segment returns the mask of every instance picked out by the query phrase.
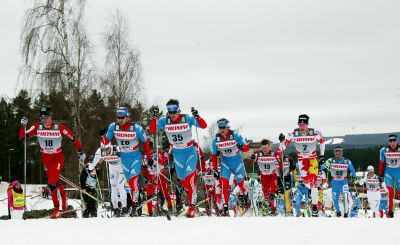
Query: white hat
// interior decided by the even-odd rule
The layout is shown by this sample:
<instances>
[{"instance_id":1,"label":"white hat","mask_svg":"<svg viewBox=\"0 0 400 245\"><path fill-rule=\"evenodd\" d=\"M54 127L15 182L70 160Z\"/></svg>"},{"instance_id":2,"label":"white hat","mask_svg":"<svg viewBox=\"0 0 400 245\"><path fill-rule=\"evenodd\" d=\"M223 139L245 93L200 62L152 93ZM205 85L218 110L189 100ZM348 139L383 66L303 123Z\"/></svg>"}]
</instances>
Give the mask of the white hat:
<instances>
[{"instance_id":1,"label":"white hat","mask_svg":"<svg viewBox=\"0 0 400 245\"><path fill-rule=\"evenodd\" d=\"M370 164L367 168L367 171L370 172L374 172L374 167L371 165Z\"/></svg>"}]
</instances>

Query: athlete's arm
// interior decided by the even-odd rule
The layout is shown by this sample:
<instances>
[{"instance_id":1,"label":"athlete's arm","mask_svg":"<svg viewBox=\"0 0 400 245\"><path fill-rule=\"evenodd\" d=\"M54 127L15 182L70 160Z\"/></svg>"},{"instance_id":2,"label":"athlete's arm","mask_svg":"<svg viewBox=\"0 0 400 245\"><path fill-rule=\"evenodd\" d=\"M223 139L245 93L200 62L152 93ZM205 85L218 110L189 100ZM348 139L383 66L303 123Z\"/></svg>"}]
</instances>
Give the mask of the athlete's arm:
<instances>
[{"instance_id":1,"label":"athlete's arm","mask_svg":"<svg viewBox=\"0 0 400 245\"><path fill-rule=\"evenodd\" d=\"M78 152L81 151L81 145L79 139L77 139L71 130L66 126L62 124L60 124L59 127L61 134L66 138L67 138L72 141L75 147Z\"/></svg>"}]
</instances>

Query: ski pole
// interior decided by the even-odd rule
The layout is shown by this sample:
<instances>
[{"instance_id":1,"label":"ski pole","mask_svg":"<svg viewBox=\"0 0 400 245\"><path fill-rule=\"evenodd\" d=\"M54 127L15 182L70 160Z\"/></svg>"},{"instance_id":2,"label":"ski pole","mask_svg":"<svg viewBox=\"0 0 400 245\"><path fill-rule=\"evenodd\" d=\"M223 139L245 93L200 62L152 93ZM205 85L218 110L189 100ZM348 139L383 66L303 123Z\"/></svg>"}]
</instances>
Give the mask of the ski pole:
<instances>
[{"instance_id":1,"label":"ski pole","mask_svg":"<svg viewBox=\"0 0 400 245\"><path fill-rule=\"evenodd\" d=\"M196 124L198 124L197 118L196 120L195 118L196 122L195 127L196 139L198 146L196 150L197 151L198 159L200 167L201 174L202 173L204 173L202 167L202 162L200 152L200 143L198 135L198 128ZM206 193L206 189L207 191L205 184L203 180L200 181L203 183L204 192ZM191 107L191 111L193 111L195 110L194 107ZM211 210L211 206L209 205L210 210ZM228 202L228 200L225 201Z\"/></svg>"},{"instance_id":2,"label":"ski pole","mask_svg":"<svg viewBox=\"0 0 400 245\"><path fill-rule=\"evenodd\" d=\"M26 164L27 160L26 162L27 154L27 145L26 128L26 124L24 124L24 204L26 208L26 188L27 184L26 179Z\"/></svg>"},{"instance_id":3,"label":"ski pole","mask_svg":"<svg viewBox=\"0 0 400 245\"><path fill-rule=\"evenodd\" d=\"M282 171L282 176L281 180L284 192L283 194L284 204L284 210L285 214L284 214L286 217L286 211L287 213L286 206L286 189L283 176L284 172L284 156L283 141L280 142L281 151L282 149L281 154Z\"/></svg>"},{"instance_id":4,"label":"ski pole","mask_svg":"<svg viewBox=\"0 0 400 245\"><path fill-rule=\"evenodd\" d=\"M65 182L65 183L70 185L78 190L82 196L82 193L84 193L91 198L97 201L98 202L100 202L99 199L98 199L94 196L89 193L88 193L79 186L74 183L68 179L61 175L60 174L60 179ZM84 205L80 205L83 207L84 207ZM83 197L82 198L83 200Z\"/></svg>"}]
</instances>

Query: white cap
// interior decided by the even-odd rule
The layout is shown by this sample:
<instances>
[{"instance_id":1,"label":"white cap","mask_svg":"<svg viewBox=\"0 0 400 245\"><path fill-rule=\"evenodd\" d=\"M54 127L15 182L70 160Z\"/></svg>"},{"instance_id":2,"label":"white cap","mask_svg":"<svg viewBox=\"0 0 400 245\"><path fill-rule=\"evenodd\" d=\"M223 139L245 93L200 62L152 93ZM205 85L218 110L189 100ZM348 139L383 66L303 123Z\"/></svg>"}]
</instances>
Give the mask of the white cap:
<instances>
[{"instance_id":1,"label":"white cap","mask_svg":"<svg viewBox=\"0 0 400 245\"><path fill-rule=\"evenodd\" d=\"M370 164L367 168L367 171L370 172L374 172L374 167L371 165Z\"/></svg>"}]
</instances>

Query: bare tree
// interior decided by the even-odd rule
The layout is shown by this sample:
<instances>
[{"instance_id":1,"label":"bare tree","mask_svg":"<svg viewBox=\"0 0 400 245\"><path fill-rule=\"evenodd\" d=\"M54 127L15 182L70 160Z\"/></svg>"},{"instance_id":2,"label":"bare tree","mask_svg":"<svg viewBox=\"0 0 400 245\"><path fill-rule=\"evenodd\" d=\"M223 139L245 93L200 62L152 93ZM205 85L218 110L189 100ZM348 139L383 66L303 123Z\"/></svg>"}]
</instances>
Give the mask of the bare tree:
<instances>
[{"instance_id":1,"label":"bare tree","mask_svg":"<svg viewBox=\"0 0 400 245\"><path fill-rule=\"evenodd\" d=\"M142 69L140 59L140 52L130 43L129 34L129 27L127 21L119 10L117 10L109 15L111 20L110 25L106 26L103 41L106 50L105 71L102 81L102 86L107 96L110 98L119 106L126 104L131 105L138 100L143 90L142 81Z\"/></svg>"},{"instance_id":2,"label":"bare tree","mask_svg":"<svg viewBox=\"0 0 400 245\"><path fill-rule=\"evenodd\" d=\"M83 129L80 116L81 102L92 83L93 66L90 57L91 46L84 28L83 16L85 7L85 0L34 0L33 6L26 11L21 36L21 53L23 60L23 64L21 68L21 74L25 81L31 88L37 86L39 91L62 91L64 95L71 103L67 108L72 118L74 131L80 136Z\"/></svg>"}]
</instances>

